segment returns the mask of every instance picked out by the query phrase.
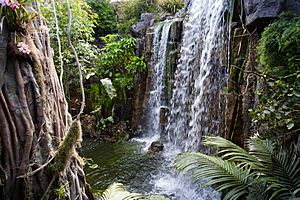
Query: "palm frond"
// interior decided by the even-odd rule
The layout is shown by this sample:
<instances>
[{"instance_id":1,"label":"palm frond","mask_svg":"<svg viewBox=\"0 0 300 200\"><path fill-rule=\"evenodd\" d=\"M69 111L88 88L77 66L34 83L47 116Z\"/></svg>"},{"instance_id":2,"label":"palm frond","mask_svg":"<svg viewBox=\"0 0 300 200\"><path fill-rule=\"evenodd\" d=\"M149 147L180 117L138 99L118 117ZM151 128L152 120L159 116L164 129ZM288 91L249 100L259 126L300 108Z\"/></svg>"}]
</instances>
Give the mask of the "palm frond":
<instances>
[{"instance_id":1,"label":"palm frond","mask_svg":"<svg viewBox=\"0 0 300 200\"><path fill-rule=\"evenodd\" d=\"M275 143L270 140L264 139L266 140L263 140L256 136L256 137L251 138L249 141L249 153L257 158L263 165L263 169L269 169L272 167L273 163L272 159L274 152L275 147Z\"/></svg>"},{"instance_id":2,"label":"palm frond","mask_svg":"<svg viewBox=\"0 0 300 200\"><path fill-rule=\"evenodd\" d=\"M281 149L278 154L276 154L273 158L273 166L269 172L269 176L273 176L278 180L273 182L277 184L278 184L276 189L277 191L282 189L286 189L275 197L292 197L294 192L300 189L300 161L299 157L295 154L292 154L292 155Z\"/></svg>"},{"instance_id":3,"label":"palm frond","mask_svg":"<svg viewBox=\"0 0 300 200\"><path fill-rule=\"evenodd\" d=\"M298 156L294 153L289 153L283 149L281 149L277 152L275 152L275 145L272 141L268 140L262 140L258 138L252 138L250 142L251 146L250 150L250 154L254 155L264 166L264 167L257 170L265 175L261 178L257 179L257 181L267 182L271 183L266 191L272 191L272 195L270 199L288 198L293 196L294 191L300 188L300 160Z\"/></svg>"},{"instance_id":4,"label":"palm frond","mask_svg":"<svg viewBox=\"0 0 300 200\"><path fill-rule=\"evenodd\" d=\"M219 152L217 153L225 160L229 160L238 163L242 166L246 165L250 165L253 168L258 168L262 167L260 162L253 156L248 153L247 151L235 144L230 141L218 136L216 137L208 137L208 136L204 138L204 144L221 148Z\"/></svg>"},{"instance_id":5,"label":"palm frond","mask_svg":"<svg viewBox=\"0 0 300 200\"><path fill-rule=\"evenodd\" d=\"M218 157L210 156L200 153L184 153L179 155L178 155L175 161L175 166L179 171L192 173L191 174L195 181L206 179L208 185L213 185L217 190L222 191L227 191L227 193L224 197L225 200L234 200L245 195L249 194L248 187L253 179L253 175L248 168L240 168L234 163L230 161L224 160Z\"/></svg>"},{"instance_id":6,"label":"palm frond","mask_svg":"<svg viewBox=\"0 0 300 200\"><path fill-rule=\"evenodd\" d=\"M100 200L145 200L149 199L145 196L141 194L135 193L131 193L127 191L126 190L124 186L120 183L114 183L108 187L103 193L100 198Z\"/></svg>"}]
</instances>

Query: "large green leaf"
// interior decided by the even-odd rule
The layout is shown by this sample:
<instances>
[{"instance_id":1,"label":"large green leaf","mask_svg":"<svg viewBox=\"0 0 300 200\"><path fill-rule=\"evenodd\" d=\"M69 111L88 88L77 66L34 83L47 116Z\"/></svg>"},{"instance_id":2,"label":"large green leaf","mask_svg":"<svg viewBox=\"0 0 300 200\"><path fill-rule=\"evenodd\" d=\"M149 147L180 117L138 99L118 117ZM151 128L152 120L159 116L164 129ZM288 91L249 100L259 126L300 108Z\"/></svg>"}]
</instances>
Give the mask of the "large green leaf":
<instances>
[{"instance_id":1,"label":"large green leaf","mask_svg":"<svg viewBox=\"0 0 300 200\"><path fill-rule=\"evenodd\" d=\"M175 167L180 171L191 173L191 174L195 181L206 179L208 185L214 185L218 191L227 191L227 193L224 197L225 200L234 200L249 194L248 186L250 185L253 180L254 176L251 172L249 168L246 167L242 168L238 166L232 161L228 161L218 157L210 156L200 153L185 153L178 155L175 161Z\"/></svg>"},{"instance_id":2,"label":"large green leaf","mask_svg":"<svg viewBox=\"0 0 300 200\"><path fill-rule=\"evenodd\" d=\"M114 183L107 188L103 193L100 198L100 200L147 200L148 198L144 195L136 193L131 193L127 191L126 190L124 186L120 183Z\"/></svg>"},{"instance_id":3,"label":"large green leaf","mask_svg":"<svg viewBox=\"0 0 300 200\"><path fill-rule=\"evenodd\" d=\"M219 147L220 151L217 153L225 160L229 160L237 163L241 165L241 166L245 165L249 165L253 168L258 168L262 167L262 165L254 156L250 155L247 151L235 144L230 141L218 136L216 137L205 137L203 143L207 145L212 146Z\"/></svg>"}]
</instances>

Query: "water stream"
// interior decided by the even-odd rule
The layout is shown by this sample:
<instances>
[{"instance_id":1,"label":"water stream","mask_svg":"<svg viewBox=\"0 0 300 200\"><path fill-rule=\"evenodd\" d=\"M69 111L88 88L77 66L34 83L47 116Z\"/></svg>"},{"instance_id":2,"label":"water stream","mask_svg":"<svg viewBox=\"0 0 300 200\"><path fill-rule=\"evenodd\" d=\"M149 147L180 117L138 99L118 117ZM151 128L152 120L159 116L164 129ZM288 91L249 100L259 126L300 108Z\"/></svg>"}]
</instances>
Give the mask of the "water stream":
<instances>
[{"instance_id":1,"label":"water stream","mask_svg":"<svg viewBox=\"0 0 300 200\"><path fill-rule=\"evenodd\" d=\"M222 114L221 101L221 93L225 83L224 74L225 69L221 60L222 56L227 55L224 51L225 44L224 39L226 27L225 24L225 15L227 4L227 0L193 0L190 6L188 19L184 24L184 28L182 44L179 63L175 75L175 85L171 102L171 112L167 128L168 142L169 148L181 149L179 151L197 151L201 149L201 139L203 135L211 134L215 134L219 132Z\"/></svg>"}]
</instances>

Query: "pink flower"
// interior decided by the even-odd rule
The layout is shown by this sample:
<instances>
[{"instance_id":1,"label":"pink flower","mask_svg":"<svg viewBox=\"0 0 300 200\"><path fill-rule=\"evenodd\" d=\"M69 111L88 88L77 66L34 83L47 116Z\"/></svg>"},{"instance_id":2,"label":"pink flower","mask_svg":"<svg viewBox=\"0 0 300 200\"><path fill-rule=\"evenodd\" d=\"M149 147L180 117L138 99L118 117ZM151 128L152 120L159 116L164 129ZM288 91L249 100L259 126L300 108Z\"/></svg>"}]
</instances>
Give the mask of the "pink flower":
<instances>
[{"instance_id":1,"label":"pink flower","mask_svg":"<svg viewBox=\"0 0 300 200\"><path fill-rule=\"evenodd\" d=\"M10 4L8 0L0 0L0 2L3 7L8 6L10 6Z\"/></svg>"},{"instance_id":2,"label":"pink flower","mask_svg":"<svg viewBox=\"0 0 300 200\"><path fill-rule=\"evenodd\" d=\"M41 31L44 33L48 33L50 29L46 26L42 25L43 26L40 26Z\"/></svg>"},{"instance_id":3,"label":"pink flower","mask_svg":"<svg viewBox=\"0 0 300 200\"><path fill-rule=\"evenodd\" d=\"M31 52L29 45L23 42L19 42L21 43L18 43L17 48L18 46L18 50L22 53L26 54L30 54Z\"/></svg>"},{"instance_id":4,"label":"pink flower","mask_svg":"<svg viewBox=\"0 0 300 200\"><path fill-rule=\"evenodd\" d=\"M20 5L19 3L11 3L13 4L9 5L13 10L18 9Z\"/></svg>"}]
</instances>

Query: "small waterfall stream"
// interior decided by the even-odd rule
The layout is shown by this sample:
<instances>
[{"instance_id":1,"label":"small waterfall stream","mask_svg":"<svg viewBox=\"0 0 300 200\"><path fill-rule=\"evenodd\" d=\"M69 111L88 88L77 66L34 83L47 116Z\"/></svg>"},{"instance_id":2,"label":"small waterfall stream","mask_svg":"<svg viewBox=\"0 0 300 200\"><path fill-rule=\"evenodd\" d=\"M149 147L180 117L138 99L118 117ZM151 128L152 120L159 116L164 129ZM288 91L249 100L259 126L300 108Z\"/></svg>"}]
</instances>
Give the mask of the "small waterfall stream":
<instances>
[{"instance_id":1,"label":"small waterfall stream","mask_svg":"<svg viewBox=\"0 0 300 200\"><path fill-rule=\"evenodd\" d=\"M161 135L160 116L161 108L166 105L165 87L166 70L166 66L168 51L168 42L170 30L171 26L173 22L172 20L168 20L159 23L155 28L154 33L153 43L153 47L152 63L153 67L151 81L151 86L150 93L148 99L148 103L147 107L145 128L146 132L144 134L144 139L142 140L147 141L146 149L151 143L151 142L159 140Z\"/></svg>"}]
</instances>

